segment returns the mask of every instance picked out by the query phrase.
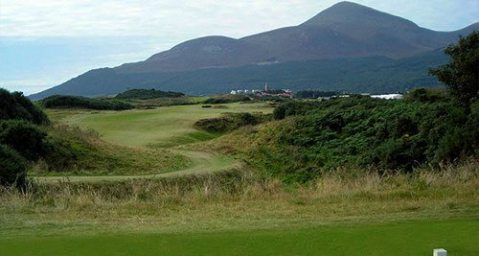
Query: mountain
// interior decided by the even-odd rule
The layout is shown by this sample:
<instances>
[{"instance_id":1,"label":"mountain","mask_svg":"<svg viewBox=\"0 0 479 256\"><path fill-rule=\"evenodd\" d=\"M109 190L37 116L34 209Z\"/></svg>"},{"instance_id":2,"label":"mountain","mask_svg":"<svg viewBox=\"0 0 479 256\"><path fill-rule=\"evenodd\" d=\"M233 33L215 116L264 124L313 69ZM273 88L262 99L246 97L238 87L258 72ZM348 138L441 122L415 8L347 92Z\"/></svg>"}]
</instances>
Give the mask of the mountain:
<instances>
[{"instance_id":1,"label":"mountain","mask_svg":"<svg viewBox=\"0 0 479 256\"><path fill-rule=\"evenodd\" d=\"M423 81L424 85L438 85L438 82L427 75L427 68L445 63L448 59L438 50L456 41L460 35L466 35L479 28L479 23L454 32L438 32L423 28L408 20L350 2L341 2L325 10L300 25L283 28L238 39L219 36L204 37L184 42L167 51L156 54L141 62L124 64L115 68L93 70L53 88L32 96L35 100L54 94L67 94L87 96L97 96L115 94L129 88L153 88L199 94L223 92L233 88L242 88L257 87L267 81L279 87L297 88L342 89L350 91L385 92L392 88L402 91L418 81ZM413 76L404 64L412 61L423 66L415 65L416 69ZM357 67L368 67L375 70L360 69ZM358 66L347 64L351 63L362 63ZM340 70L330 70L337 65ZM391 69L398 73L390 75ZM328 75L321 72L329 69ZM371 75L365 80L365 74ZM362 87L358 84L370 84ZM381 77L380 81L373 76Z\"/></svg>"}]
</instances>

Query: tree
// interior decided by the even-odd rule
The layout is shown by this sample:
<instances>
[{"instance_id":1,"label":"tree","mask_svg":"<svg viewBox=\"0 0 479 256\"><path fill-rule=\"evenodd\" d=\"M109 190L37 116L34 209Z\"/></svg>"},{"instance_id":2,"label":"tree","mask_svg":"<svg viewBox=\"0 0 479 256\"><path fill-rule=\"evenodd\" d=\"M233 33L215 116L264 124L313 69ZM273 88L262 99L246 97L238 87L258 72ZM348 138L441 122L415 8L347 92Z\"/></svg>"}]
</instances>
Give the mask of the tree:
<instances>
[{"instance_id":1,"label":"tree","mask_svg":"<svg viewBox=\"0 0 479 256\"><path fill-rule=\"evenodd\" d=\"M430 73L438 78L439 80L447 85L452 95L462 103L467 106L469 106L471 102L479 97L479 32L477 31L466 37L461 37L459 41L456 45L450 45L445 49L445 53L451 57L450 63L430 70Z\"/></svg>"}]
</instances>

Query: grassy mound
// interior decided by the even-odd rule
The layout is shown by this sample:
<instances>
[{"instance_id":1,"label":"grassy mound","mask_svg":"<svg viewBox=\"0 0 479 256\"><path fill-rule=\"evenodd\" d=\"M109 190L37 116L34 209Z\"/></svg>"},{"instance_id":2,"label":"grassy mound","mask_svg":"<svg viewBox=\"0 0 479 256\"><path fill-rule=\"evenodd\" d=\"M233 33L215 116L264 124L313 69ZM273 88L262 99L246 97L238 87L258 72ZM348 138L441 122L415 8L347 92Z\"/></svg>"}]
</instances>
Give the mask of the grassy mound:
<instances>
[{"instance_id":1,"label":"grassy mound","mask_svg":"<svg viewBox=\"0 0 479 256\"><path fill-rule=\"evenodd\" d=\"M190 163L185 157L165 150L157 149L134 148L115 145L107 143L100 139L97 133L91 130L82 130L76 127L72 127L65 125L55 125L49 129L49 141L56 146L46 157L44 161L40 161L34 168L30 175L132 175L154 174L168 172L187 167Z\"/></svg>"}]
</instances>

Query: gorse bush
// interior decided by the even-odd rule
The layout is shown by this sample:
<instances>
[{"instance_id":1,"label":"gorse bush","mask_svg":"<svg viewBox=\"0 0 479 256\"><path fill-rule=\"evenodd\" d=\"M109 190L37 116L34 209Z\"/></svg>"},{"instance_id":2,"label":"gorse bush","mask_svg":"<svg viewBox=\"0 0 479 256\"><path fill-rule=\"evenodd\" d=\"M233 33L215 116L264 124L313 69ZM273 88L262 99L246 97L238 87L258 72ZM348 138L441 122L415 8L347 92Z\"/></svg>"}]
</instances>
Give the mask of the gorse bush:
<instances>
[{"instance_id":1,"label":"gorse bush","mask_svg":"<svg viewBox=\"0 0 479 256\"><path fill-rule=\"evenodd\" d=\"M186 95L185 94L178 92L164 91L152 89L133 89L120 93L114 97L120 99L139 99L143 100L150 99L161 98L165 97L172 98L184 97Z\"/></svg>"},{"instance_id":2,"label":"gorse bush","mask_svg":"<svg viewBox=\"0 0 479 256\"><path fill-rule=\"evenodd\" d=\"M5 120L12 119L23 120L37 124L48 124L49 121L46 115L27 98L20 92L15 92L11 93L4 89L0 89L0 120Z\"/></svg>"},{"instance_id":3,"label":"gorse bush","mask_svg":"<svg viewBox=\"0 0 479 256\"><path fill-rule=\"evenodd\" d=\"M320 97L331 97L336 96L340 94L340 92L334 91L329 91L311 90L303 90L295 93L294 97L301 99L316 99Z\"/></svg>"},{"instance_id":4,"label":"gorse bush","mask_svg":"<svg viewBox=\"0 0 479 256\"><path fill-rule=\"evenodd\" d=\"M76 96L69 96L55 95L46 98L42 100L42 105L46 108L82 108L100 110L126 110L135 108L131 104L116 100L100 99L96 99L84 97Z\"/></svg>"},{"instance_id":5,"label":"gorse bush","mask_svg":"<svg viewBox=\"0 0 479 256\"><path fill-rule=\"evenodd\" d=\"M38 160L44 153L44 140L46 136L46 133L42 131L36 126L30 123L24 121L16 120L9 120L5 121L0 121L0 144L4 144L9 146L14 149L27 159L33 161Z\"/></svg>"},{"instance_id":6,"label":"gorse bush","mask_svg":"<svg viewBox=\"0 0 479 256\"><path fill-rule=\"evenodd\" d=\"M427 88L418 88L412 90L405 94L405 100L411 101L428 102L433 102L442 100L446 100L449 96L447 90L443 88L433 88L435 89Z\"/></svg>"},{"instance_id":7,"label":"gorse bush","mask_svg":"<svg viewBox=\"0 0 479 256\"><path fill-rule=\"evenodd\" d=\"M273 117L275 120L279 120L283 119L288 116L301 115L302 115L313 109L318 106L319 106L319 102L310 102L292 101L288 101L288 102L281 104L276 107L275 108L273 112Z\"/></svg>"},{"instance_id":8,"label":"gorse bush","mask_svg":"<svg viewBox=\"0 0 479 256\"><path fill-rule=\"evenodd\" d=\"M26 184L26 169L27 167L25 161L17 152L6 146L0 144L0 185L7 186L16 185L20 188L24 188Z\"/></svg>"},{"instance_id":9,"label":"gorse bush","mask_svg":"<svg viewBox=\"0 0 479 256\"><path fill-rule=\"evenodd\" d=\"M40 125L50 124L47 116L27 98L21 92L15 92L11 93L3 89L0 89L0 185L10 185L15 184L20 188L25 188L26 182L26 171L30 163L36 162L37 160L46 158L56 145L49 144L47 140L47 134Z\"/></svg>"},{"instance_id":10,"label":"gorse bush","mask_svg":"<svg viewBox=\"0 0 479 256\"><path fill-rule=\"evenodd\" d=\"M367 168L372 167L377 170L396 169L407 172L424 165L437 165L443 163L454 163L466 157L475 155L479 142L479 102L472 103L470 113L452 100L445 98L435 98L430 101L418 100L384 100L359 96L348 98L340 98L319 102L291 102L280 105L274 111L274 117L283 121L272 123L258 133L250 135L252 147L249 153L253 163L274 176L281 176L290 181L306 181L317 175L326 171L346 166Z\"/></svg>"},{"instance_id":11,"label":"gorse bush","mask_svg":"<svg viewBox=\"0 0 479 256\"><path fill-rule=\"evenodd\" d=\"M241 127L249 125L255 125L267 121L271 119L271 115L265 115L261 113L224 113L221 117L215 118L210 118L198 120L194 125L197 129L204 130L208 132L216 133L220 133L232 131Z\"/></svg>"},{"instance_id":12,"label":"gorse bush","mask_svg":"<svg viewBox=\"0 0 479 256\"><path fill-rule=\"evenodd\" d=\"M250 97L249 97L245 95L222 95L224 96L219 96L206 99L203 103L206 104L221 104L237 102L246 102L251 101Z\"/></svg>"}]
</instances>

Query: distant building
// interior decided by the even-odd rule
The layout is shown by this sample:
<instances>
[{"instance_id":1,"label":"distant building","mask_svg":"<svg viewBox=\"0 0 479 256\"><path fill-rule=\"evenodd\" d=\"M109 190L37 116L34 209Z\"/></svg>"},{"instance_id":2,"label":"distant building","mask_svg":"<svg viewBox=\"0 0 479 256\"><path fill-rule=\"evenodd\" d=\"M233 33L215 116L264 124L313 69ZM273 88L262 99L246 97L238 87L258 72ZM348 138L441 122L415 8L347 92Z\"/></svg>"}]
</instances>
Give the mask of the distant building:
<instances>
[{"instance_id":1,"label":"distant building","mask_svg":"<svg viewBox=\"0 0 479 256\"><path fill-rule=\"evenodd\" d=\"M381 95L371 95L370 97L372 98L387 99L387 100L392 99L403 99L403 95L401 94L385 94Z\"/></svg>"},{"instance_id":2,"label":"distant building","mask_svg":"<svg viewBox=\"0 0 479 256\"><path fill-rule=\"evenodd\" d=\"M245 89L231 90L229 95L242 95L240 94L249 95L253 95L257 97L268 97L266 96L273 97L285 97L292 98L293 94L292 90L288 89L271 89L267 82L264 85L264 90L252 89L253 90Z\"/></svg>"}]
</instances>

